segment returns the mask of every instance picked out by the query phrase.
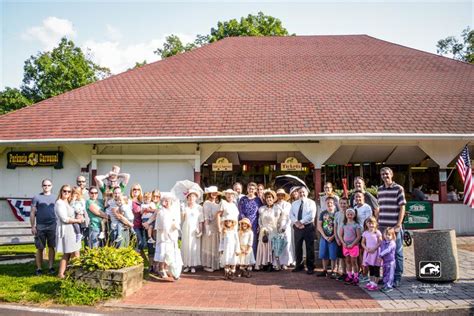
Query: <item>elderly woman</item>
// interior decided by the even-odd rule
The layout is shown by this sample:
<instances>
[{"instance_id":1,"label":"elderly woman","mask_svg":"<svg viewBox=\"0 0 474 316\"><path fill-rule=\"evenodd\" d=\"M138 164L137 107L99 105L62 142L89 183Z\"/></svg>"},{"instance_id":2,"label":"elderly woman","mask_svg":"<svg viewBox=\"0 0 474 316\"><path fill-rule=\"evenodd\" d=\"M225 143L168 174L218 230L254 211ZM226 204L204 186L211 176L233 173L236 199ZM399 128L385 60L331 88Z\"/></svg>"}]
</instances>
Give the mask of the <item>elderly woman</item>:
<instances>
[{"instance_id":1,"label":"elderly woman","mask_svg":"<svg viewBox=\"0 0 474 316\"><path fill-rule=\"evenodd\" d=\"M87 244L89 248L97 248L101 245L99 237L100 233L102 229L102 223L103 219L107 219L107 216L104 211L103 200L98 199L98 195L99 191L97 187L89 187L89 198L86 202L86 210L89 217L90 218L88 243Z\"/></svg>"},{"instance_id":2,"label":"elderly woman","mask_svg":"<svg viewBox=\"0 0 474 316\"><path fill-rule=\"evenodd\" d=\"M59 263L59 270L58 277L63 278L69 259L79 256L79 251L81 248L81 240L76 239L76 235L74 231L73 224L84 222L82 216L75 217L74 209L69 205L72 190L69 185L63 185L60 189L58 197L54 208L57 220L57 227L56 252L61 252L63 255Z\"/></svg>"}]
</instances>

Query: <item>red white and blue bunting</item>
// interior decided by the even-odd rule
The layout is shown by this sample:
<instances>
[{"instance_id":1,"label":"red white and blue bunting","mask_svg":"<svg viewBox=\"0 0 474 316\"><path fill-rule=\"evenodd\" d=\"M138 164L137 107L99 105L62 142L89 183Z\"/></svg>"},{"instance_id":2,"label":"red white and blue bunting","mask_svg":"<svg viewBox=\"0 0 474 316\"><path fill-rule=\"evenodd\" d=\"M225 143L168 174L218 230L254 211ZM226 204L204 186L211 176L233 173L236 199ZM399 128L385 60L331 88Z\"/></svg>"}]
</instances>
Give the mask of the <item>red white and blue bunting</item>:
<instances>
[{"instance_id":1,"label":"red white and blue bunting","mask_svg":"<svg viewBox=\"0 0 474 316\"><path fill-rule=\"evenodd\" d=\"M28 221L30 216L31 206L32 199L7 199L7 201L12 211L14 216L20 221Z\"/></svg>"}]
</instances>

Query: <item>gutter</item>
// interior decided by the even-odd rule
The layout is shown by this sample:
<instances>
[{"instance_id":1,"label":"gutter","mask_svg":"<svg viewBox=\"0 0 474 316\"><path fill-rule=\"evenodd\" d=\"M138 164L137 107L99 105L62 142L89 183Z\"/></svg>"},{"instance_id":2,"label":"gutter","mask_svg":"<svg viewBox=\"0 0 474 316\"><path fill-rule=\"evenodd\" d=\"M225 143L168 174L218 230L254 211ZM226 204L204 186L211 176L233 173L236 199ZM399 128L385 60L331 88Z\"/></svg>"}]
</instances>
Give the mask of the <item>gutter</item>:
<instances>
[{"instance_id":1,"label":"gutter","mask_svg":"<svg viewBox=\"0 0 474 316\"><path fill-rule=\"evenodd\" d=\"M137 144L156 143L227 143L236 142L240 143L257 142L292 142L313 143L325 140L459 140L474 141L474 134L460 134L438 133L429 134L427 133L364 133L332 133L330 134L305 134L283 135L241 135L219 136L175 136L153 137L122 137L100 138L66 138L34 139L0 140L0 145L7 146L13 145L52 144L64 144L75 143L88 144L133 143Z\"/></svg>"}]
</instances>

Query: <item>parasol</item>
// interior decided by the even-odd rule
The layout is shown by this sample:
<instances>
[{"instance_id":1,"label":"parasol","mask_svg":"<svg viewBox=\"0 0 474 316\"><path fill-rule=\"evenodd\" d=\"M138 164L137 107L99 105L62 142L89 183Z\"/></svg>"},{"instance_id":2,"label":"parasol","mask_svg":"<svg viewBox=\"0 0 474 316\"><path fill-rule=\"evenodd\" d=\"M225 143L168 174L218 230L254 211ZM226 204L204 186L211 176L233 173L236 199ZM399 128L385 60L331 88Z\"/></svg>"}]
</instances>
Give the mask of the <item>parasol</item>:
<instances>
[{"instance_id":1,"label":"parasol","mask_svg":"<svg viewBox=\"0 0 474 316\"><path fill-rule=\"evenodd\" d=\"M171 194L172 192L178 199L182 201L186 201L186 197L187 193L191 190L197 191L199 194L198 199L198 203L200 203L202 199L203 191L200 186L196 183L189 180L180 180L182 181L177 181L176 183L171 190Z\"/></svg>"},{"instance_id":2,"label":"parasol","mask_svg":"<svg viewBox=\"0 0 474 316\"><path fill-rule=\"evenodd\" d=\"M307 188L308 188L305 182L299 178L295 176L288 174L284 175L276 176L275 181L275 185L274 183L275 188L282 188L286 191L289 192L292 187L299 187L303 186Z\"/></svg>"}]
</instances>

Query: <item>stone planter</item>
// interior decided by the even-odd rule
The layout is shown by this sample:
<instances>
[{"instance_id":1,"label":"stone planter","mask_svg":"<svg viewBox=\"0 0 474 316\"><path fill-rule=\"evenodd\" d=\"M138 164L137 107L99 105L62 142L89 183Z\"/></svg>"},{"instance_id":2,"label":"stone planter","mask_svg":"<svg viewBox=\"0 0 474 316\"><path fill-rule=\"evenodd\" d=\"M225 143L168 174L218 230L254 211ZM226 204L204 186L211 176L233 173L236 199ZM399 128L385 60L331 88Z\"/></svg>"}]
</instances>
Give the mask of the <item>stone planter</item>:
<instances>
[{"instance_id":1,"label":"stone planter","mask_svg":"<svg viewBox=\"0 0 474 316\"><path fill-rule=\"evenodd\" d=\"M131 294L143 286L143 272L144 266L142 264L117 270L107 270L85 271L77 267L70 270L69 275L75 280L83 282L92 287L99 288L106 290L117 290L124 297Z\"/></svg>"},{"instance_id":2,"label":"stone planter","mask_svg":"<svg viewBox=\"0 0 474 316\"><path fill-rule=\"evenodd\" d=\"M452 282L457 280L459 276L459 271L456 239L456 235L454 230L424 230L420 231L413 231L414 239L414 250L416 277L419 281L426 282Z\"/></svg>"}]
</instances>

